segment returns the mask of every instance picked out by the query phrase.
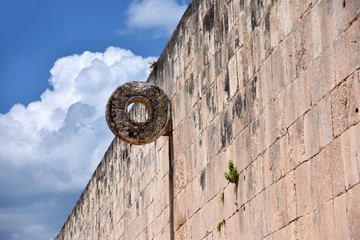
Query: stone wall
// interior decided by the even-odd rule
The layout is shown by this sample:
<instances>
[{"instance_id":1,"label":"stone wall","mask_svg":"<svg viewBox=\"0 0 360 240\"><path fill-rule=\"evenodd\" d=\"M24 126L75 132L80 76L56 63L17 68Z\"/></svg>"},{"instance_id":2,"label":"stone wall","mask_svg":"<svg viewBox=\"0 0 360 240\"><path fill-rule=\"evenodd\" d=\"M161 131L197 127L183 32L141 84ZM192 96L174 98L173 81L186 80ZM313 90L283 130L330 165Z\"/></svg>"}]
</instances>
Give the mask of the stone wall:
<instances>
[{"instance_id":1,"label":"stone wall","mask_svg":"<svg viewBox=\"0 0 360 240\"><path fill-rule=\"evenodd\" d=\"M356 0L195 0L189 6L158 61L157 68L148 79L162 88L172 100L173 136L160 137L156 142L141 146L131 146L114 139L103 159L56 239L297 239L360 239L360 123L360 1ZM224 176L231 158L241 174L238 185L228 183ZM218 232L217 226L224 219L225 223ZM224 203L220 200L224 193Z\"/></svg>"}]
</instances>

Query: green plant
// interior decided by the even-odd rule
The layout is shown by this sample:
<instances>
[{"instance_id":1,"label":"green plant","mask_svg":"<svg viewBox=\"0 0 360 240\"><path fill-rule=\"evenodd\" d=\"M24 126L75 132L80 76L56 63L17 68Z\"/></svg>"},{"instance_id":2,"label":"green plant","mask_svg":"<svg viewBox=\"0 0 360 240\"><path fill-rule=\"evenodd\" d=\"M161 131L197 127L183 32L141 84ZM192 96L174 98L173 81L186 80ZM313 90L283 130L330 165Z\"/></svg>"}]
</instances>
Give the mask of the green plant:
<instances>
[{"instance_id":1,"label":"green plant","mask_svg":"<svg viewBox=\"0 0 360 240\"><path fill-rule=\"evenodd\" d=\"M220 199L220 200L223 204L224 202L224 193L223 191Z\"/></svg>"},{"instance_id":2,"label":"green plant","mask_svg":"<svg viewBox=\"0 0 360 240\"><path fill-rule=\"evenodd\" d=\"M157 61L153 60L155 61L148 62L148 67L150 71L156 71L157 67Z\"/></svg>"},{"instance_id":3,"label":"green plant","mask_svg":"<svg viewBox=\"0 0 360 240\"><path fill-rule=\"evenodd\" d=\"M234 165L233 161L231 160L229 160L228 164L229 172L225 172L224 175L227 180L231 183L233 183L237 185L238 183L239 178L239 174L237 169Z\"/></svg>"},{"instance_id":4,"label":"green plant","mask_svg":"<svg viewBox=\"0 0 360 240\"><path fill-rule=\"evenodd\" d=\"M236 200L234 203L236 206L236 210L238 213L239 209L238 206L238 202Z\"/></svg>"},{"instance_id":5,"label":"green plant","mask_svg":"<svg viewBox=\"0 0 360 240\"><path fill-rule=\"evenodd\" d=\"M223 225L224 227L225 223L225 219L222 220L222 221L218 223L217 227L217 231L220 232Z\"/></svg>"}]
</instances>

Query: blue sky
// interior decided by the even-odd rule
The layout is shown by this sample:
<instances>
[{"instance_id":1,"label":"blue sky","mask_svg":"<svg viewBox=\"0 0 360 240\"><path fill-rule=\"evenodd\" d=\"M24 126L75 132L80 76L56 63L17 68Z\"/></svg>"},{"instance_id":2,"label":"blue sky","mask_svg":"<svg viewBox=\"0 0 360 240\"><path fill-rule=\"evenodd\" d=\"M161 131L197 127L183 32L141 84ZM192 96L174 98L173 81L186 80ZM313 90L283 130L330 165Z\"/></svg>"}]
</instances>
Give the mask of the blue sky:
<instances>
[{"instance_id":1,"label":"blue sky","mask_svg":"<svg viewBox=\"0 0 360 240\"><path fill-rule=\"evenodd\" d=\"M160 55L190 0L10 0L0 0L0 7L0 161L0 240L52 239L60 229L102 157L113 137L104 120L104 110L106 102L112 91L119 85L127 81L145 81L148 75L147 62Z\"/></svg>"}]
</instances>

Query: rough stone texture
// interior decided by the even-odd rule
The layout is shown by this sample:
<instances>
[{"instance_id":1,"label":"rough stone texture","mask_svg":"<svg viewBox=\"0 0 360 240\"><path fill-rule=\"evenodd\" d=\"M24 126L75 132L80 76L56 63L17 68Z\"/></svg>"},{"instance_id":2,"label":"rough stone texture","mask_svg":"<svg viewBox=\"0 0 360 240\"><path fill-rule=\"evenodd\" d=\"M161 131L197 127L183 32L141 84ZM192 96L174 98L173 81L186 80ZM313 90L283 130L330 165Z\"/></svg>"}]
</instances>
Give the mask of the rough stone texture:
<instances>
[{"instance_id":1,"label":"rough stone texture","mask_svg":"<svg viewBox=\"0 0 360 240\"><path fill-rule=\"evenodd\" d=\"M125 144L115 138L56 239L247 239L360 239L360 139L360 44L360 3L355 0L264 0L260 1L240 0L193 0L173 34L158 61L157 70L151 73L148 82L160 87L172 101L173 142L164 136L149 144L138 146ZM234 162L240 174L238 185L229 184L223 176L230 158ZM224 219L225 224L218 233L217 224ZM170 148L173 148L173 160L168 157ZM224 191L224 204L219 200Z\"/></svg>"},{"instance_id":2,"label":"rough stone texture","mask_svg":"<svg viewBox=\"0 0 360 240\"><path fill-rule=\"evenodd\" d=\"M130 144L145 144L154 141L159 137L169 131L169 126L171 119L171 106L168 98L162 89L152 84L144 82L137 82L128 82L120 86L113 92L108 101L106 108L106 120L109 127L116 137ZM128 112L129 105L133 103L142 103L136 107L138 108L145 107L144 111L137 113L138 117L136 119L136 113ZM131 116L131 114L135 114L135 116ZM141 116L145 116L142 120Z\"/></svg>"}]
</instances>

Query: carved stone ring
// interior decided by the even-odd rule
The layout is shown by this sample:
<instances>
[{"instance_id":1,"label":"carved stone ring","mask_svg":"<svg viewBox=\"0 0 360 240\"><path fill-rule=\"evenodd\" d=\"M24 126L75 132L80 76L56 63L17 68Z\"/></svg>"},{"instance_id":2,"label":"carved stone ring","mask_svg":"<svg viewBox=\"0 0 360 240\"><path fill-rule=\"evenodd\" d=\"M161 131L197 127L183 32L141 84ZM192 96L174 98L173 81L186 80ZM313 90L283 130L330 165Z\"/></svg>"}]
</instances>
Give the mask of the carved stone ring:
<instances>
[{"instance_id":1,"label":"carved stone ring","mask_svg":"<svg viewBox=\"0 0 360 240\"><path fill-rule=\"evenodd\" d=\"M133 81L121 85L113 92L108 101L106 108L106 121L111 131L120 139L128 143L139 145L149 143L155 140L161 136L169 133L169 129L171 121L171 106L170 101L164 91L158 87L152 84L144 82L137 82ZM134 120L128 111L129 106L134 103L141 103L146 107L148 118L143 122Z\"/></svg>"}]
</instances>

